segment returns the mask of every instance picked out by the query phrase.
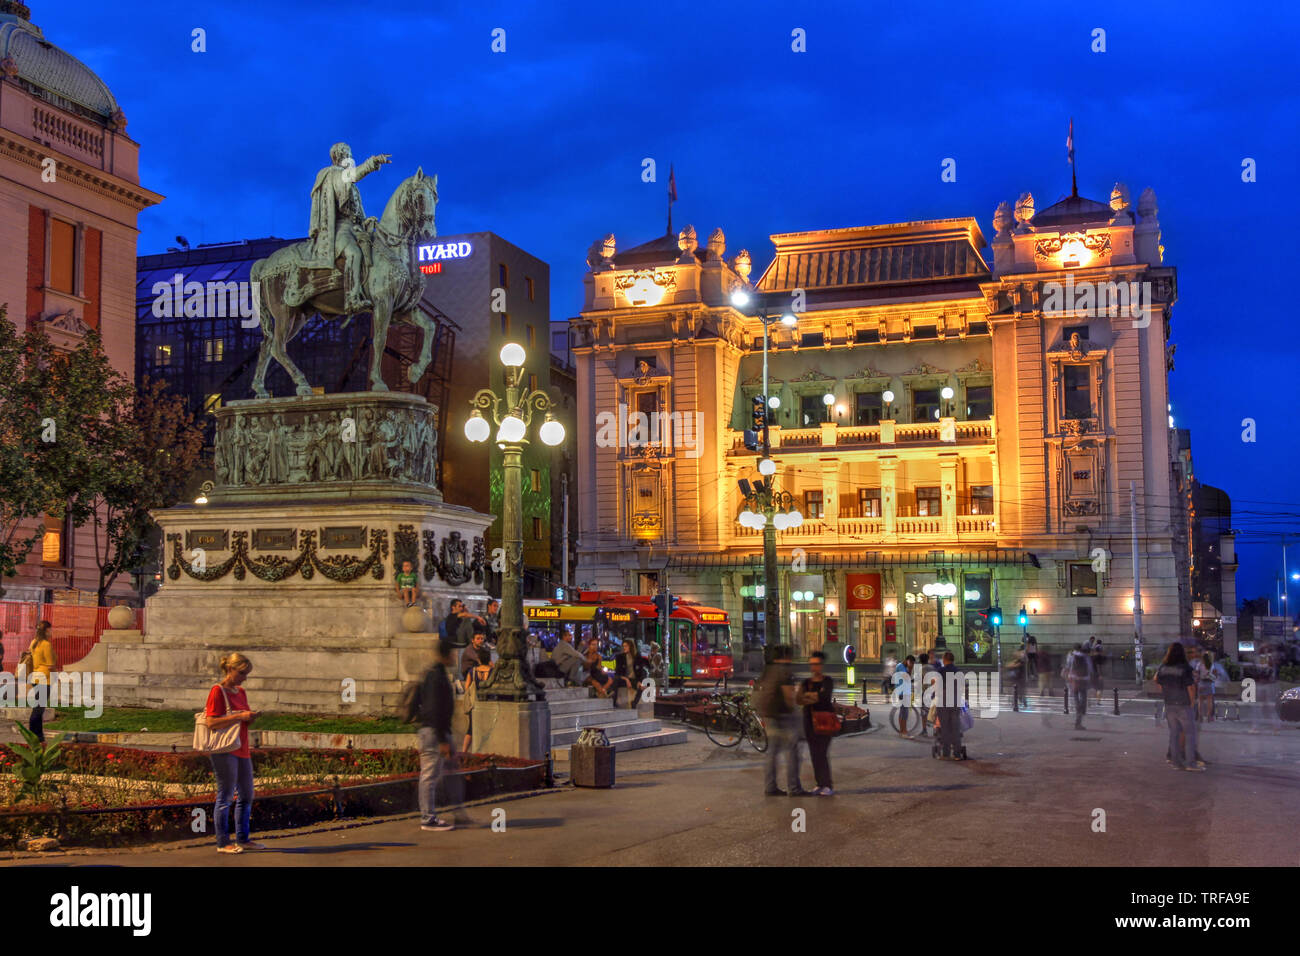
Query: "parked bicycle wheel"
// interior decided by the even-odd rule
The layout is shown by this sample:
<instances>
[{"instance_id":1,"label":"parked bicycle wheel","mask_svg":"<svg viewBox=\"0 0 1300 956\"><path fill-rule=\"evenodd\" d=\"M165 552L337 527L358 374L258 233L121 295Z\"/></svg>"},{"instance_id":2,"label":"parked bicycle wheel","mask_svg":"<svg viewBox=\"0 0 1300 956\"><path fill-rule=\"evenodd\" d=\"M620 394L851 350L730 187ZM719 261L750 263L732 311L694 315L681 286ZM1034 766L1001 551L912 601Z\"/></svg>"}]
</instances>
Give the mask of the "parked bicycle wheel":
<instances>
[{"instance_id":1,"label":"parked bicycle wheel","mask_svg":"<svg viewBox=\"0 0 1300 956\"><path fill-rule=\"evenodd\" d=\"M729 702L721 702L709 716L705 724L705 732L710 740L721 747L735 747L744 735L745 723L737 707Z\"/></svg>"},{"instance_id":2,"label":"parked bicycle wheel","mask_svg":"<svg viewBox=\"0 0 1300 956\"><path fill-rule=\"evenodd\" d=\"M891 708L889 719L890 726L896 731L907 736L913 736L921 731L923 716L919 707L910 706L906 708L896 707Z\"/></svg>"},{"instance_id":3,"label":"parked bicycle wheel","mask_svg":"<svg viewBox=\"0 0 1300 956\"><path fill-rule=\"evenodd\" d=\"M766 752L768 745L768 738L760 717L755 713L750 711L747 729L747 734L754 749L761 753Z\"/></svg>"}]
</instances>

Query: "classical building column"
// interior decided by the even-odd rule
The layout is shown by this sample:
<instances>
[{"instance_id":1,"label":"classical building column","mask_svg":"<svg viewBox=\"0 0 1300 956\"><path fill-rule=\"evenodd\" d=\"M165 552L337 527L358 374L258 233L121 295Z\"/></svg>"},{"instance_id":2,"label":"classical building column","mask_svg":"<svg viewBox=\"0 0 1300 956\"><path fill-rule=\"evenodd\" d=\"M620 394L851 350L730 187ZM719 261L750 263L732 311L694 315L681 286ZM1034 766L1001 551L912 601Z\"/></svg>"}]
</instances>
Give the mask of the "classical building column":
<instances>
[{"instance_id":1,"label":"classical building column","mask_svg":"<svg viewBox=\"0 0 1300 956\"><path fill-rule=\"evenodd\" d=\"M835 532L838 528L839 506L839 476L841 465L839 459L821 459L821 471L824 511L824 528L829 532Z\"/></svg>"},{"instance_id":2,"label":"classical building column","mask_svg":"<svg viewBox=\"0 0 1300 956\"><path fill-rule=\"evenodd\" d=\"M885 537L893 537L896 533L896 485L897 459L893 457L882 457L879 462L884 530Z\"/></svg>"},{"instance_id":3,"label":"classical building column","mask_svg":"<svg viewBox=\"0 0 1300 956\"><path fill-rule=\"evenodd\" d=\"M958 456L954 454L940 455L941 483L941 503L942 531L945 536L952 537L956 536L957 498L957 470Z\"/></svg>"}]
</instances>

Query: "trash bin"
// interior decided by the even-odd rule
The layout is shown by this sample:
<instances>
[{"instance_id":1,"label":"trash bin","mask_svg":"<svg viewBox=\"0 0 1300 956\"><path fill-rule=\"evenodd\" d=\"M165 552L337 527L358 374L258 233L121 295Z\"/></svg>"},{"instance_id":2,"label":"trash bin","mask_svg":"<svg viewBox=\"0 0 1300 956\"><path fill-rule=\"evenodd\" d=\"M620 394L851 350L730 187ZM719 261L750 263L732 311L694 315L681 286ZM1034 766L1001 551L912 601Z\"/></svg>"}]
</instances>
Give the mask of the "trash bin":
<instances>
[{"instance_id":1,"label":"trash bin","mask_svg":"<svg viewBox=\"0 0 1300 956\"><path fill-rule=\"evenodd\" d=\"M614 785L615 769L615 749L609 742L603 728L592 727L582 730L577 741L571 746L570 759L571 781L575 786L597 788L609 788Z\"/></svg>"}]
</instances>

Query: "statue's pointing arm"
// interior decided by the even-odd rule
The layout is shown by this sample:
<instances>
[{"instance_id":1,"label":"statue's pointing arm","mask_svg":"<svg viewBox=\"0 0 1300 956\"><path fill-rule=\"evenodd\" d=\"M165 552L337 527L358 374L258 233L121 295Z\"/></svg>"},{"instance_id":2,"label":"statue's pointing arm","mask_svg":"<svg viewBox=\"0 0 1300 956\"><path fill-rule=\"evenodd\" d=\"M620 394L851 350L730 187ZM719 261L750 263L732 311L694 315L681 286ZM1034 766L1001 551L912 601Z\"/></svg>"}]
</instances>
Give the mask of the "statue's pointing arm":
<instances>
[{"instance_id":1,"label":"statue's pointing arm","mask_svg":"<svg viewBox=\"0 0 1300 956\"><path fill-rule=\"evenodd\" d=\"M356 170L355 179L359 180L370 173L375 171L382 166L391 162L391 154L381 154L372 156L359 166Z\"/></svg>"}]
</instances>

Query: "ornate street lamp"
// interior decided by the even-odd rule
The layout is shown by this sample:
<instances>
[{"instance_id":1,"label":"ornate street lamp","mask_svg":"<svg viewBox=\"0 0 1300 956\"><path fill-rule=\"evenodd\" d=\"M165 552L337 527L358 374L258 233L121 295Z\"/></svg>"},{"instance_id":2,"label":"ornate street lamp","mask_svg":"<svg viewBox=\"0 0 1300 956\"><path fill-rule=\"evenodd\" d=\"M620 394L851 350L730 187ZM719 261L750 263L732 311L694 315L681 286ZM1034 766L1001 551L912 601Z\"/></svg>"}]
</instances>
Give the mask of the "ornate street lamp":
<instances>
[{"instance_id":1,"label":"ornate street lamp","mask_svg":"<svg viewBox=\"0 0 1300 956\"><path fill-rule=\"evenodd\" d=\"M742 512L742 526L762 529L764 540L764 642L766 659L780 642L780 595L777 580L776 526L772 490L775 464L772 460L768 428L769 413L765 413L762 429L758 436L758 450L762 457L759 468L765 479L754 487L752 496L742 484L742 493L753 501L756 511ZM797 317L791 309L771 310L771 298L741 285L730 294L731 305L743 313L759 319L763 334L763 356L762 393L770 410L779 409L780 401L769 393L768 358L769 342L769 326L778 321L787 329L794 329L798 323Z\"/></svg>"},{"instance_id":2,"label":"ornate street lamp","mask_svg":"<svg viewBox=\"0 0 1300 956\"><path fill-rule=\"evenodd\" d=\"M465 423L465 435L470 442L487 442L493 423L497 428L495 440L503 453L503 536L505 567L502 583L501 624L497 644L499 656L478 691L487 699L524 700L545 700L544 690L532 675L523 638L522 567L523 560L521 455L534 414L543 413L546 419L537 431L544 445L556 446L564 440L565 432L562 424L553 417L555 405L544 391L521 388L526 351L516 343L508 343L501 349L500 358L504 368L505 396L501 397L489 388L480 390L470 402L472 413Z\"/></svg>"}]
</instances>

